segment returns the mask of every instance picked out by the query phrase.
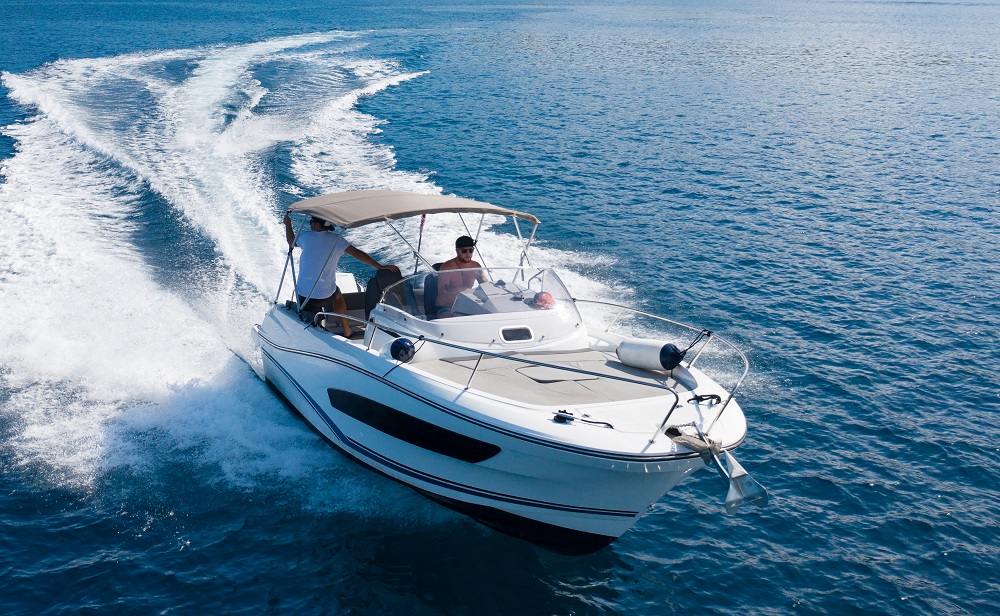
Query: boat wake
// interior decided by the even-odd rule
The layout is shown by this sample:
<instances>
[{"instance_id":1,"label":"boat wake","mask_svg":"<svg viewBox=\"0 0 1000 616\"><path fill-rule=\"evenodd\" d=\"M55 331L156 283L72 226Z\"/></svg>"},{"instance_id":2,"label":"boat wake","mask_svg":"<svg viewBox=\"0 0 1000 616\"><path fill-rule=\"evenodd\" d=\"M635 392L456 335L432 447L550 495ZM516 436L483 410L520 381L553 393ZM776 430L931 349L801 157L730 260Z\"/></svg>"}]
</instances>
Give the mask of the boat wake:
<instances>
[{"instance_id":1,"label":"boat wake","mask_svg":"<svg viewBox=\"0 0 1000 616\"><path fill-rule=\"evenodd\" d=\"M366 57L364 41L356 34L334 32L274 39L254 44L57 61L24 74L3 73L3 83L30 118L2 129L16 144L16 155L3 162L0 190L0 314L0 391L3 457L42 484L84 491L96 490L112 472L148 473L169 465L189 464L203 481L256 490L266 483L308 481L313 505L323 508L366 508L365 484L373 479L307 433L258 378L262 363L249 334L274 297L284 242L279 212L300 196L356 188L382 188L440 193L425 175L397 170L392 149L372 142L380 121L357 110L358 100L420 76L388 60ZM388 236L351 237L360 247L402 264L408 253ZM517 239L508 229L485 229L484 258L509 254ZM546 249L534 252L539 263L592 263L594 257ZM431 228L425 237L447 253L456 227ZM617 291L570 272L568 280L592 295Z\"/></svg>"}]
</instances>

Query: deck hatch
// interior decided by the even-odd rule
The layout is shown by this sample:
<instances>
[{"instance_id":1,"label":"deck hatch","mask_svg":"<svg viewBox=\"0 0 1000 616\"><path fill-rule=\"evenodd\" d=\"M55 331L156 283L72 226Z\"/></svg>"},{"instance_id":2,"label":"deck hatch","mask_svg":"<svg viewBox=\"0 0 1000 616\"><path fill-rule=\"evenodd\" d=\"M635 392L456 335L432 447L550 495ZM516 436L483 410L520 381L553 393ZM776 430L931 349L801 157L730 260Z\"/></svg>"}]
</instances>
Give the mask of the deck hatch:
<instances>
[{"instance_id":1,"label":"deck hatch","mask_svg":"<svg viewBox=\"0 0 1000 616\"><path fill-rule=\"evenodd\" d=\"M533 339L533 334L530 328L526 327L509 327L501 329L501 336L505 342L516 342L529 341Z\"/></svg>"},{"instance_id":2,"label":"deck hatch","mask_svg":"<svg viewBox=\"0 0 1000 616\"><path fill-rule=\"evenodd\" d=\"M331 404L339 411L384 433L414 445L440 454L467 462L476 463L489 459L500 452L500 447L449 430L407 414L383 404L348 391L330 388L328 392Z\"/></svg>"}]
</instances>

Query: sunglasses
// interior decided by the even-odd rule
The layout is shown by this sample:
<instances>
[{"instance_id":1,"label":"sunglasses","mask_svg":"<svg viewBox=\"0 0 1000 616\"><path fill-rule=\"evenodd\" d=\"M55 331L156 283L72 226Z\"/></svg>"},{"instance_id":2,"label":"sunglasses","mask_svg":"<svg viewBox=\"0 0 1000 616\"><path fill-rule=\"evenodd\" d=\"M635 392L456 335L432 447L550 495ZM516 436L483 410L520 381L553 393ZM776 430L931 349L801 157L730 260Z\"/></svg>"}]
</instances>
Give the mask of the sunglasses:
<instances>
[{"instance_id":1,"label":"sunglasses","mask_svg":"<svg viewBox=\"0 0 1000 616\"><path fill-rule=\"evenodd\" d=\"M474 252L474 248L470 247L468 248L461 248L460 247L459 252L464 254L466 253L470 253L470 254Z\"/></svg>"}]
</instances>

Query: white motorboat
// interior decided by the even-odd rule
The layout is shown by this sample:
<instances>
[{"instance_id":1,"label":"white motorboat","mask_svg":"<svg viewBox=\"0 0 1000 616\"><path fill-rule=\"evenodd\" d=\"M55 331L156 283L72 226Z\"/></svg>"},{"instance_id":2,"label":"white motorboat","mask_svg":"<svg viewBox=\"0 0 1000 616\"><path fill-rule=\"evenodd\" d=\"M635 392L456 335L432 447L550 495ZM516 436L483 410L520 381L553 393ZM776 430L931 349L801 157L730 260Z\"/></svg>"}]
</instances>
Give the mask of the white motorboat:
<instances>
[{"instance_id":1,"label":"white motorboat","mask_svg":"<svg viewBox=\"0 0 1000 616\"><path fill-rule=\"evenodd\" d=\"M747 435L746 417L733 396L749 370L745 355L714 333L626 307L574 298L553 269L532 267L527 255L539 221L534 216L476 201L454 197L371 190L326 195L299 202L289 210L325 219L343 231L371 224L387 224L423 263L411 276L380 269L364 290L344 288L348 313L305 313L294 291L278 298L256 330L267 383L325 439L354 459L496 529L564 553L586 553L602 548L631 528L651 506L688 475L709 463L730 485L725 507L731 511L745 501L766 504L767 492L747 475L730 453ZM483 267L477 283L458 294L445 317L436 319L435 296L445 271L436 272L397 228L401 218L447 213L505 216L512 220L522 250L512 267ZM340 316L365 333L350 340L340 335ZM709 377L710 360L736 365L720 371L731 383ZM290 250L286 273L296 277L295 258ZM521 235L525 222L532 226L530 235Z\"/></svg>"}]
</instances>

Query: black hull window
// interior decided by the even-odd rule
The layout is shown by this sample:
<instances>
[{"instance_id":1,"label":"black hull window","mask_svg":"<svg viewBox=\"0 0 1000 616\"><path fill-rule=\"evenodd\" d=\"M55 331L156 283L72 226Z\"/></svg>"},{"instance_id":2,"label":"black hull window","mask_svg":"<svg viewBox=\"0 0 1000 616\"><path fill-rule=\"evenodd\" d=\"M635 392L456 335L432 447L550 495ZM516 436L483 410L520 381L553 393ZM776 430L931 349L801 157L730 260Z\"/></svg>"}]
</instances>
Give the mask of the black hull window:
<instances>
[{"instance_id":1,"label":"black hull window","mask_svg":"<svg viewBox=\"0 0 1000 616\"><path fill-rule=\"evenodd\" d=\"M375 401L344 390L329 388L328 393L331 404L339 411L384 433L419 447L453 458L472 463L481 462L494 456L500 452L500 447L449 430L407 414Z\"/></svg>"}]
</instances>

